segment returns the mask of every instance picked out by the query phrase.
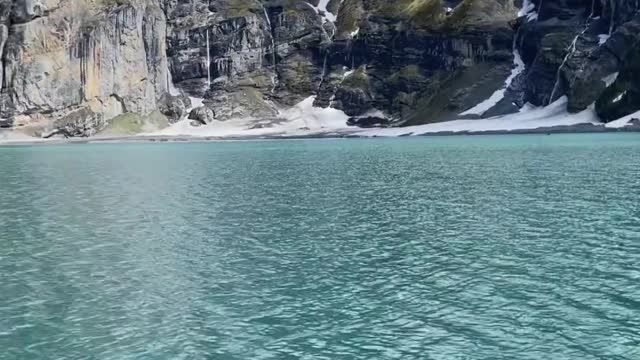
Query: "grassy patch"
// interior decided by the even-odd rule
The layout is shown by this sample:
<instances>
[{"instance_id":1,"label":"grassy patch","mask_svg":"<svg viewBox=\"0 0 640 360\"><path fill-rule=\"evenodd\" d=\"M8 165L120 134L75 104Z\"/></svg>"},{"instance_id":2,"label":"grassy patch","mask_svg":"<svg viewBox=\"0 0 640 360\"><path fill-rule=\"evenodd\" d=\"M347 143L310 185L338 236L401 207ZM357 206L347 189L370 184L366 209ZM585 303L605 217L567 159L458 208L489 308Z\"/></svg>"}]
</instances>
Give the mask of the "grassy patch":
<instances>
[{"instance_id":1,"label":"grassy patch","mask_svg":"<svg viewBox=\"0 0 640 360\"><path fill-rule=\"evenodd\" d=\"M341 85L346 88L368 89L369 85L369 79L366 70L365 66L362 66L357 69L351 74L345 78Z\"/></svg>"},{"instance_id":2,"label":"grassy patch","mask_svg":"<svg viewBox=\"0 0 640 360\"><path fill-rule=\"evenodd\" d=\"M117 116L111 120L109 125L106 130L110 132L121 134L132 134L141 133L144 122L142 118L139 114L135 113L126 113Z\"/></svg>"},{"instance_id":3,"label":"grassy patch","mask_svg":"<svg viewBox=\"0 0 640 360\"><path fill-rule=\"evenodd\" d=\"M133 135L148 131L158 130L167 127L169 124L167 118L158 111L155 111L144 117L136 113L125 113L117 116L109 121L109 125L104 131L111 134L128 135Z\"/></svg>"},{"instance_id":4,"label":"grassy patch","mask_svg":"<svg viewBox=\"0 0 640 360\"><path fill-rule=\"evenodd\" d=\"M251 12L258 9L257 2L254 0L231 0L227 1L226 14L229 17L242 17L250 15Z\"/></svg>"},{"instance_id":5,"label":"grassy patch","mask_svg":"<svg viewBox=\"0 0 640 360\"><path fill-rule=\"evenodd\" d=\"M403 82L420 80L424 79L422 71L418 65L412 64L413 65L408 65L402 68L398 71L389 76L386 80L387 83L392 84L397 84Z\"/></svg>"},{"instance_id":6,"label":"grassy patch","mask_svg":"<svg viewBox=\"0 0 640 360\"><path fill-rule=\"evenodd\" d=\"M375 12L379 15L405 20L415 27L426 27L433 28L439 26L443 20L445 15L444 8L441 0L409 0L383 1L379 0Z\"/></svg>"},{"instance_id":7,"label":"grassy patch","mask_svg":"<svg viewBox=\"0 0 640 360\"><path fill-rule=\"evenodd\" d=\"M354 32L359 26L359 22L364 15L364 11L363 7L362 0L345 0L342 4L339 11L337 20L336 25L338 33L345 34Z\"/></svg>"}]
</instances>

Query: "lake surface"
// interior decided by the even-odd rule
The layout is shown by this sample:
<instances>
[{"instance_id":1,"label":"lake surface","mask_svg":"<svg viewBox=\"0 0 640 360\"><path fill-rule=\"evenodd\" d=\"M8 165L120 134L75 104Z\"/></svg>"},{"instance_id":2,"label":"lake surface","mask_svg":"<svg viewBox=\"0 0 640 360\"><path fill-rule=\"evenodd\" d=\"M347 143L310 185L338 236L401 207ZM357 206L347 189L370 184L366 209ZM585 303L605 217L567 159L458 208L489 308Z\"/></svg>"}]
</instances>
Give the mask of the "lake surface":
<instances>
[{"instance_id":1,"label":"lake surface","mask_svg":"<svg viewBox=\"0 0 640 360\"><path fill-rule=\"evenodd\" d=\"M593 134L589 135L440 137L416 138L242 142L109 144L0 147L0 359L589 359L640 359L640 134Z\"/></svg>"}]
</instances>

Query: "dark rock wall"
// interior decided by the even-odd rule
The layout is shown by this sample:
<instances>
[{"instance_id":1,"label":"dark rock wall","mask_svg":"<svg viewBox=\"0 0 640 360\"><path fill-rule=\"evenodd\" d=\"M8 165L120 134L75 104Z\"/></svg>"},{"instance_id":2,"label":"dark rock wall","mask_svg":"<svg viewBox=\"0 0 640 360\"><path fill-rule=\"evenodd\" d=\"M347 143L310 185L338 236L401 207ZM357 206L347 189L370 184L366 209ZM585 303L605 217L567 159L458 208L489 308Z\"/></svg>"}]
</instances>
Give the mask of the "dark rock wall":
<instances>
[{"instance_id":1,"label":"dark rock wall","mask_svg":"<svg viewBox=\"0 0 640 360\"><path fill-rule=\"evenodd\" d=\"M568 110L572 112L582 111L595 102L599 113L605 120L612 119L614 115L607 114L615 107L607 103L606 98L611 97L612 92L631 90L631 72L637 59L634 55L638 50L640 36L638 32L640 24L638 14L640 6L636 0L543 1L537 0L538 18L532 21L521 20L518 25L517 46L527 66L527 71L520 90L524 93L522 99L536 105L546 105L562 96L568 96ZM626 107L626 110L616 111L616 115L632 112L633 107ZM608 83L616 79L616 73L620 82ZM630 102L633 92L629 92L628 98ZM636 99L637 105L640 109L640 99Z\"/></svg>"}]
</instances>

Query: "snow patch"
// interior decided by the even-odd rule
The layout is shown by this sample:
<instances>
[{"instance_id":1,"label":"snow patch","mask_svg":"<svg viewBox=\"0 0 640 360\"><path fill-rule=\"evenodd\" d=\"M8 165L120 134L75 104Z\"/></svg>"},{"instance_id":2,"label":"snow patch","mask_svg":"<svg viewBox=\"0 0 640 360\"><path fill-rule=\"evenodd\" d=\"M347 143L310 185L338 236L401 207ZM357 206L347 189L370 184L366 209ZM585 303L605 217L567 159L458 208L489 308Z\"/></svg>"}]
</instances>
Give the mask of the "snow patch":
<instances>
[{"instance_id":1,"label":"snow patch","mask_svg":"<svg viewBox=\"0 0 640 360\"><path fill-rule=\"evenodd\" d=\"M200 98L189 96L189 98L191 102L191 107L187 109L187 113L190 113L191 111L192 110L199 107L204 106L203 102L204 100L204 98Z\"/></svg>"},{"instance_id":2,"label":"snow patch","mask_svg":"<svg viewBox=\"0 0 640 360\"><path fill-rule=\"evenodd\" d=\"M40 142L44 142L49 141L54 139L47 139L30 136L20 131L13 129L0 129L0 144L25 143Z\"/></svg>"},{"instance_id":3,"label":"snow patch","mask_svg":"<svg viewBox=\"0 0 640 360\"><path fill-rule=\"evenodd\" d=\"M503 99L506 91L516 77L520 74L525 70L525 65L518 51L515 49L513 53L514 57L514 67L509 77L505 81L504 86L500 89L494 92L489 98L470 109L463 112L459 115L468 115L475 114L480 115L487 111L497 104L497 103Z\"/></svg>"},{"instance_id":4,"label":"snow patch","mask_svg":"<svg viewBox=\"0 0 640 360\"><path fill-rule=\"evenodd\" d=\"M633 113L616 120L605 124L605 127L610 128L622 128L630 125L629 122L634 119L640 119L640 111L638 111Z\"/></svg>"},{"instance_id":5,"label":"snow patch","mask_svg":"<svg viewBox=\"0 0 640 360\"><path fill-rule=\"evenodd\" d=\"M619 72L615 72L615 73L609 75L602 78L602 81L604 81L607 87L611 86L617 79Z\"/></svg>"},{"instance_id":6,"label":"snow patch","mask_svg":"<svg viewBox=\"0 0 640 360\"><path fill-rule=\"evenodd\" d=\"M625 90L614 99L613 98L612 103L614 103L618 102L626 95L627 91Z\"/></svg>"},{"instance_id":7,"label":"snow patch","mask_svg":"<svg viewBox=\"0 0 640 360\"><path fill-rule=\"evenodd\" d=\"M359 118L374 117L386 119L387 118L383 111L374 108L359 116L357 117Z\"/></svg>"},{"instance_id":8,"label":"snow patch","mask_svg":"<svg viewBox=\"0 0 640 360\"><path fill-rule=\"evenodd\" d=\"M280 116L292 123L297 124L302 124L310 130L336 130L346 128L346 123L349 118L343 111L328 107L329 108L314 107L316 96L310 96L301 102L290 108L280 112Z\"/></svg>"},{"instance_id":9,"label":"snow patch","mask_svg":"<svg viewBox=\"0 0 640 360\"><path fill-rule=\"evenodd\" d=\"M190 120L185 119L178 122L165 129L153 133L141 134L145 136L182 136L199 138L206 137L235 137L258 136L294 136L342 132L349 131L346 121L350 118L344 112L331 108L314 107L316 96L311 96L290 108L286 109L278 109L278 114L275 119L268 119L264 120L248 118L240 119L232 119L225 121L215 121L209 124L198 127L190 126Z\"/></svg>"},{"instance_id":10,"label":"snow patch","mask_svg":"<svg viewBox=\"0 0 640 360\"><path fill-rule=\"evenodd\" d=\"M536 7L534 3L530 0L524 0L522 7L519 11L518 13L518 17L521 17L526 16L528 21L530 22L536 20L538 17L538 13L535 11Z\"/></svg>"},{"instance_id":11,"label":"snow patch","mask_svg":"<svg viewBox=\"0 0 640 360\"><path fill-rule=\"evenodd\" d=\"M600 124L593 105L578 114L570 114L566 109L567 97L563 96L549 106L536 108L528 107L520 113L477 120L458 120L400 128L372 129L358 133L357 135L390 137L406 135L418 135L443 132L472 132L495 131L530 130L539 128L574 125L579 124Z\"/></svg>"},{"instance_id":12,"label":"snow patch","mask_svg":"<svg viewBox=\"0 0 640 360\"><path fill-rule=\"evenodd\" d=\"M354 69L348 70L346 70L347 68L345 67L345 72L343 73L342 80L343 81L354 73L355 71Z\"/></svg>"},{"instance_id":13,"label":"snow patch","mask_svg":"<svg viewBox=\"0 0 640 360\"><path fill-rule=\"evenodd\" d=\"M351 38L355 38L359 33L360 29L359 27L354 30L354 31L350 33Z\"/></svg>"},{"instance_id":14,"label":"snow patch","mask_svg":"<svg viewBox=\"0 0 640 360\"><path fill-rule=\"evenodd\" d=\"M608 34L599 34L598 36L599 40L599 44L600 46L606 43L611 36Z\"/></svg>"},{"instance_id":15,"label":"snow patch","mask_svg":"<svg viewBox=\"0 0 640 360\"><path fill-rule=\"evenodd\" d=\"M321 15L323 19L323 22L328 22L335 23L338 17L326 9L330 0L320 0L318 6L315 6L310 3L307 2L306 4L313 8L316 12L317 13Z\"/></svg>"}]
</instances>

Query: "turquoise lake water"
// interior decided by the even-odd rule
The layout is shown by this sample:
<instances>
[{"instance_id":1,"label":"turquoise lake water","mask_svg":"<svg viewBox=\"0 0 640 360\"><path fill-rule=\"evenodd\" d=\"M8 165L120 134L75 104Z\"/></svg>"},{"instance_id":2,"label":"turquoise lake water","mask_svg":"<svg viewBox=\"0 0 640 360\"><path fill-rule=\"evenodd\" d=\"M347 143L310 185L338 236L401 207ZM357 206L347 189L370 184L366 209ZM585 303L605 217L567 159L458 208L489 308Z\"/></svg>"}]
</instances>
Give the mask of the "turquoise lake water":
<instances>
[{"instance_id":1,"label":"turquoise lake water","mask_svg":"<svg viewBox=\"0 0 640 360\"><path fill-rule=\"evenodd\" d=\"M422 138L190 143L106 144L0 147L0 359L561 359L640 359L640 134L598 134L590 135L429 137Z\"/></svg>"}]
</instances>

